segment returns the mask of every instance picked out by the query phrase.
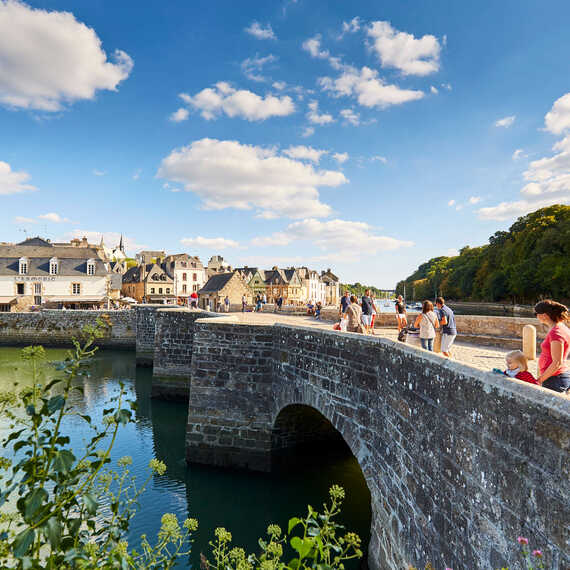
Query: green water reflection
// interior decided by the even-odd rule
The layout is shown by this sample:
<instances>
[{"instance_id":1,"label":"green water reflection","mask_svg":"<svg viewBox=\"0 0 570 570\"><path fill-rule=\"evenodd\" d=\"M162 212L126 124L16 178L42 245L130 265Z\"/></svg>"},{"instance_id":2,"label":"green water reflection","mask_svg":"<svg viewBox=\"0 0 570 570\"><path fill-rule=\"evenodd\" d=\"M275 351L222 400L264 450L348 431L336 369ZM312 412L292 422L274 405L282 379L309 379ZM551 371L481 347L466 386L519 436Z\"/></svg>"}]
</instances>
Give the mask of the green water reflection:
<instances>
[{"instance_id":1,"label":"green water reflection","mask_svg":"<svg viewBox=\"0 0 570 570\"><path fill-rule=\"evenodd\" d=\"M286 528L288 517L305 513L307 503L319 508L331 484L338 483L345 487L347 494L342 523L360 534L364 544L368 544L370 521L370 497L360 469L354 457L342 449L328 450L317 455L304 453L301 462L291 462L269 474L219 469L197 465L187 466L184 459L184 440L187 409L185 404L150 399L151 370L136 368L134 354L126 352L102 351L94 359L91 377L77 380L84 390L82 398L78 393L74 396L76 405L96 421L100 420L106 401L118 391L120 382L124 383L131 398L137 400L136 422L122 429L113 452L114 460L126 454L133 457L132 470L140 480L146 477L148 464L151 458L161 459L167 466L167 475L152 480L140 503L140 511L134 518L128 538L132 545L138 544L140 535L146 533L150 538L158 531L161 515L166 512L176 513L181 519L190 516L199 518L200 528L190 559L180 567L197 567L200 551L205 551L216 526L224 526L232 532L235 544L255 552L258 538L263 535L268 524L275 522ZM29 365L20 359L20 348L0 348L0 390L8 390L13 382L29 383ZM72 445L78 449L88 434L82 421L71 417L65 427L72 438ZM46 351L50 361L63 360L66 350L50 349ZM51 377L56 371L47 363L40 372L45 377ZM6 435L6 425L0 418L0 435Z\"/></svg>"}]
</instances>

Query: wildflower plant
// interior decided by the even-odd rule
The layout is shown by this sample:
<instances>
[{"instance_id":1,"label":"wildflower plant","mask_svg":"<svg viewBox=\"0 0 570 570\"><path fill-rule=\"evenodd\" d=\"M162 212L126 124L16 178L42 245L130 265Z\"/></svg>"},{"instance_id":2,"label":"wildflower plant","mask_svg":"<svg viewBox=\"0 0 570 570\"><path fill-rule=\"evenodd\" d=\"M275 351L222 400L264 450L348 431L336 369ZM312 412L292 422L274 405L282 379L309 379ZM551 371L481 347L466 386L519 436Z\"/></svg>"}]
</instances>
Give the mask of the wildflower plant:
<instances>
[{"instance_id":1,"label":"wildflower plant","mask_svg":"<svg viewBox=\"0 0 570 570\"><path fill-rule=\"evenodd\" d=\"M23 348L22 356L30 365L32 386L0 394L0 415L9 420L9 435L2 441L3 449L8 450L11 458L0 458L0 568L23 570L76 568L82 570L101 568L140 569L168 569L189 555L193 536L198 529L198 520L190 518L181 523L174 514L164 513L156 539L142 535L139 550L131 549L125 539L132 518L137 510L139 498L152 477L165 475L166 465L157 459L150 460L148 478L140 486L130 472L132 457L123 456L111 467L111 452L120 428L131 422L135 403L128 400L123 384L104 410L102 419L99 423L74 408L71 397L74 391L83 392L76 379L89 376L89 364L97 349L95 342L106 334L109 324L98 318L97 325L83 328L81 341L75 340L65 360L58 367L60 375L44 384L38 382L40 366L47 356L41 346ZM289 521L287 537L277 525L269 525L266 539L259 539L260 553L247 555L245 549L231 545L233 535L224 528L217 528L211 545L210 560L201 554L202 567L206 569L227 570L330 568L342 569L344 561L362 557L360 539L356 534L347 532L335 521L345 495L343 489L335 485L330 489L330 503L323 505L322 515L309 506L306 518L294 518ZM77 416L89 427L92 434L81 453L71 448L69 436L64 433L63 426L67 416ZM282 561L288 547L296 554L288 563Z\"/></svg>"}]
</instances>

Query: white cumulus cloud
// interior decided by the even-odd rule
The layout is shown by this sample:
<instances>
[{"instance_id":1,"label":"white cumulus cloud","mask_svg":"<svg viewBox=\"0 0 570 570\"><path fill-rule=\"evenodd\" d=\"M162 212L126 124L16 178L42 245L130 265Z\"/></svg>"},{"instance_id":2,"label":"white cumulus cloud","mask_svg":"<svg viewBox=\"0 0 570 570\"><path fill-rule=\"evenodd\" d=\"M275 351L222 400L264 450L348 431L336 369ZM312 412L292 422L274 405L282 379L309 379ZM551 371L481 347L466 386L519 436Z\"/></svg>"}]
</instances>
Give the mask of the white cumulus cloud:
<instances>
[{"instance_id":1,"label":"white cumulus cloud","mask_svg":"<svg viewBox=\"0 0 570 570\"><path fill-rule=\"evenodd\" d=\"M315 128L310 126L304 128L302 134L301 132L301 136L304 138L307 138L311 136L315 133Z\"/></svg>"},{"instance_id":2,"label":"white cumulus cloud","mask_svg":"<svg viewBox=\"0 0 570 570\"><path fill-rule=\"evenodd\" d=\"M525 156L524 154L524 150L522 149L517 149L513 152L512 159L512 160L516 161Z\"/></svg>"},{"instance_id":3,"label":"white cumulus cloud","mask_svg":"<svg viewBox=\"0 0 570 570\"><path fill-rule=\"evenodd\" d=\"M199 236L191 238L183 238L179 241L184 245L189 247L206 249L217 250L231 248L236 248L240 247L239 243L233 240L221 237L209 238Z\"/></svg>"},{"instance_id":4,"label":"white cumulus cloud","mask_svg":"<svg viewBox=\"0 0 570 570\"><path fill-rule=\"evenodd\" d=\"M277 97L272 95L260 96L248 90L237 90L226 82L219 82L212 88L207 88L192 96L184 93L180 94L180 98L195 109L200 111L203 118L209 120L214 119L224 114L232 118L239 117L252 121L262 121L274 116L282 117L292 114L296 109L292 99L288 96Z\"/></svg>"},{"instance_id":5,"label":"white cumulus cloud","mask_svg":"<svg viewBox=\"0 0 570 570\"><path fill-rule=\"evenodd\" d=\"M309 52L312 57L316 58L325 59L330 56L330 52L321 48L321 38L320 34L318 34L302 43L302 47L305 51Z\"/></svg>"},{"instance_id":6,"label":"white cumulus cloud","mask_svg":"<svg viewBox=\"0 0 570 570\"><path fill-rule=\"evenodd\" d=\"M387 158L383 156L379 155L374 155L376 156L372 156L370 160L373 162L377 161L382 163L385 164L387 163Z\"/></svg>"},{"instance_id":7,"label":"white cumulus cloud","mask_svg":"<svg viewBox=\"0 0 570 570\"><path fill-rule=\"evenodd\" d=\"M360 125L360 114L356 112L352 109L342 109L340 112L341 117L348 123L352 124L352 125L356 126Z\"/></svg>"},{"instance_id":8,"label":"white cumulus cloud","mask_svg":"<svg viewBox=\"0 0 570 570\"><path fill-rule=\"evenodd\" d=\"M545 116L545 126L547 130L554 134L560 134L566 130L570 130L570 92L555 101L552 108Z\"/></svg>"},{"instance_id":9,"label":"white cumulus cloud","mask_svg":"<svg viewBox=\"0 0 570 570\"><path fill-rule=\"evenodd\" d=\"M320 201L318 188L323 187L335 187L349 182L341 171L315 170L312 165L279 154L277 149L243 144L237 141L224 141L206 138L193 142L188 146L173 150L162 162L158 172L159 177L184 185L186 191L192 192L202 199L204 209L218 210L228 208L243 210L255 210L258 217L271 218L282 216L297 218L305 216L322 217L330 215L332 208Z\"/></svg>"},{"instance_id":10,"label":"white cumulus cloud","mask_svg":"<svg viewBox=\"0 0 570 570\"><path fill-rule=\"evenodd\" d=\"M310 122L316 124L322 125L327 124L334 122L333 116L327 113L320 114L318 111L318 103L315 99L308 104L309 110L306 115Z\"/></svg>"},{"instance_id":11,"label":"white cumulus cloud","mask_svg":"<svg viewBox=\"0 0 570 570\"><path fill-rule=\"evenodd\" d=\"M257 55L246 59L241 63L241 70L248 79L258 82L262 82L266 81L266 77L262 75L263 67L267 64L273 63L277 60L276 56L270 54L263 57Z\"/></svg>"},{"instance_id":12,"label":"white cumulus cloud","mask_svg":"<svg viewBox=\"0 0 570 570\"><path fill-rule=\"evenodd\" d=\"M21 216L17 216L13 219L15 223L20 223L24 224L25 223L30 224L34 224L38 222L35 219L27 217Z\"/></svg>"},{"instance_id":13,"label":"white cumulus cloud","mask_svg":"<svg viewBox=\"0 0 570 570\"><path fill-rule=\"evenodd\" d=\"M515 122L517 116L513 115L512 116L508 116L497 120L494 124L495 127L499 127L508 128Z\"/></svg>"},{"instance_id":14,"label":"white cumulus cloud","mask_svg":"<svg viewBox=\"0 0 570 570\"><path fill-rule=\"evenodd\" d=\"M521 199L513 201L504 201L497 205L479 209L478 214L482 219L507 220L553 204L570 204L570 135L566 135L563 139L555 143L551 149L556 153L551 156L538 159L530 162L528 168L523 174L526 184L521 190ZM545 116L546 129L555 134L563 134L570 131L570 106L565 112L565 105L570 103L570 92L555 101L552 108ZM515 156L519 149L513 155L513 159L517 159L520 155Z\"/></svg>"},{"instance_id":15,"label":"white cumulus cloud","mask_svg":"<svg viewBox=\"0 0 570 570\"><path fill-rule=\"evenodd\" d=\"M28 183L30 176L27 172L21 171L13 171L8 163L0 160L0 195L5 195L22 193L37 190L37 188Z\"/></svg>"},{"instance_id":16,"label":"white cumulus cloud","mask_svg":"<svg viewBox=\"0 0 570 570\"><path fill-rule=\"evenodd\" d=\"M482 200L482 198L478 196L471 196L468 201L470 205L474 205L478 203Z\"/></svg>"},{"instance_id":17,"label":"white cumulus cloud","mask_svg":"<svg viewBox=\"0 0 570 570\"><path fill-rule=\"evenodd\" d=\"M359 17L354 17L349 22L343 21L342 26L342 30L341 34L338 39L340 39L346 34L351 33L355 33L359 31L361 26L361 22Z\"/></svg>"},{"instance_id":18,"label":"white cumulus cloud","mask_svg":"<svg viewBox=\"0 0 570 570\"><path fill-rule=\"evenodd\" d=\"M332 155L333 159L337 161L339 164L343 164L345 162L349 159L349 154L345 152L343 153L335 153Z\"/></svg>"},{"instance_id":19,"label":"white cumulus cloud","mask_svg":"<svg viewBox=\"0 0 570 570\"><path fill-rule=\"evenodd\" d=\"M450 206L451 207L455 205L456 201L453 199L452 199L448 201L448 206Z\"/></svg>"},{"instance_id":20,"label":"white cumulus cloud","mask_svg":"<svg viewBox=\"0 0 570 570\"><path fill-rule=\"evenodd\" d=\"M49 221L55 223L67 223L71 221L67 218L63 217L58 214L54 212L50 212L50 213L43 214L38 216L39 219Z\"/></svg>"},{"instance_id":21,"label":"white cumulus cloud","mask_svg":"<svg viewBox=\"0 0 570 570\"><path fill-rule=\"evenodd\" d=\"M275 34L270 24L264 26L257 21L253 21L246 29L245 27L245 32L253 36L258 39L277 39Z\"/></svg>"},{"instance_id":22,"label":"white cumulus cloud","mask_svg":"<svg viewBox=\"0 0 570 570\"><path fill-rule=\"evenodd\" d=\"M296 159L304 159L309 160L317 164L320 162L321 156L328 153L328 151L315 149L314 148L300 145L301 146L291 146L282 152L282 153L291 158Z\"/></svg>"},{"instance_id":23,"label":"white cumulus cloud","mask_svg":"<svg viewBox=\"0 0 570 570\"><path fill-rule=\"evenodd\" d=\"M372 48L376 53L383 67L394 67L406 75L413 75L424 76L438 71L440 65L439 60L441 48L439 41L435 36L427 34L417 39L411 34L394 29L388 21L375 21L368 27L367 34L372 40Z\"/></svg>"},{"instance_id":24,"label":"white cumulus cloud","mask_svg":"<svg viewBox=\"0 0 570 570\"><path fill-rule=\"evenodd\" d=\"M367 107L375 107L384 108L424 98L424 91L404 89L392 84L386 84L382 79L378 78L378 72L365 66L359 72L357 69L345 66L343 73L335 79L328 77L319 78L319 83L324 90L331 91L334 96L355 96L360 104Z\"/></svg>"},{"instance_id":25,"label":"white cumulus cloud","mask_svg":"<svg viewBox=\"0 0 570 570\"><path fill-rule=\"evenodd\" d=\"M116 90L118 84L129 76L134 62L124 51L116 50L110 60L102 48L101 41L93 29L78 21L72 13L34 9L23 3L12 0L0 1L0 102L10 108L32 109L51 112L63 109L65 104L84 99L93 99L97 90Z\"/></svg>"},{"instance_id":26,"label":"white cumulus cloud","mask_svg":"<svg viewBox=\"0 0 570 570\"><path fill-rule=\"evenodd\" d=\"M169 117L169 120L176 123L181 122L187 120L189 116L189 113L188 109L181 107L176 111L172 113Z\"/></svg>"},{"instance_id":27,"label":"white cumulus cloud","mask_svg":"<svg viewBox=\"0 0 570 570\"><path fill-rule=\"evenodd\" d=\"M439 92L439 91L436 87L432 85L431 87L430 85L430 92L433 94L438 94Z\"/></svg>"},{"instance_id":28,"label":"white cumulus cloud","mask_svg":"<svg viewBox=\"0 0 570 570\"><path fill-rule=\"evenodd\" d=\"M255 238L251 243L255 245L285 245L297 241L307 241L326 251L333 251L339 255L347 253L354 255L374 254L380 251L395 250L404 247L410 247L414 245L413 241L402 240L377 234L374 228L365 222L357 222L338 219L323 221L312 218L308 218L289 224L284 232L277 232L271 236Z\"/></svg>"}]
</instances>

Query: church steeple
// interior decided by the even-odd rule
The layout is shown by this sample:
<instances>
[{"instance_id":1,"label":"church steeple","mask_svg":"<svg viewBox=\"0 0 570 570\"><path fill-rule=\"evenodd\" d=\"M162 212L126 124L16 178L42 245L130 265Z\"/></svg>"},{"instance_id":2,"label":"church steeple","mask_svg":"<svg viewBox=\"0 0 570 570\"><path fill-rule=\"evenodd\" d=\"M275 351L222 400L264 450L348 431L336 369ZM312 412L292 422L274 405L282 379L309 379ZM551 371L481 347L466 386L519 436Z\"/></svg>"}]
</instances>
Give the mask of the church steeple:
<instances>
[{"instance_id":1,"label":"church steeple","mask_svg":"<svg viewBox=\"0 0 570 570\"><path fill-rule=\"evenodd\" d=\"M125 253L123 239L123 235L121 234L119 246L119 250L124 253Z\"/></svg>"}]
</instances>

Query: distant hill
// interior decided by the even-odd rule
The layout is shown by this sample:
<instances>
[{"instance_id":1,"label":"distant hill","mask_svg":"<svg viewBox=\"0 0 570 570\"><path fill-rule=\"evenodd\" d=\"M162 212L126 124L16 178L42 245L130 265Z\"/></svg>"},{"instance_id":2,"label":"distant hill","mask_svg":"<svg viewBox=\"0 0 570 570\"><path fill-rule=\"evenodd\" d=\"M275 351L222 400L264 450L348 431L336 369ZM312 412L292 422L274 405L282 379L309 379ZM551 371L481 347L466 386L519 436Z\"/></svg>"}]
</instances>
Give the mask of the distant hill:
<instances>
[{"instance_id":1,"label":"distant hill","mask_svg":"<svg viewBox=\"0 0 570 570\"><path fill-rule=\"evenodd\" d=\"M394 292L388 292L369 285L363 285L358 282L353 284L340 283L340 294L343 295L346 290L357 296L363 296L365 291L370 288L372 294L377 298L392 298Z\"/></svg>"},{"instance_id":2,"label":"distant hill","mask_svg":"<svg viewBox=\"0 0 570 570\"><path fill-rule=\"evenodd\" d=\"M413 274L397 284L397 294L402 293L405 285L407 298L416 300L431 299L440 294L447 299L467 301L504 301L516 303L533 303L542 298L551 298L563 302L570 301L570 206L554 205L536 211L520 218L506 231L499 231L489 238L489 244L474 248L464 247L458 256L433 258L419 266Z\"/></svg>"}]
</instances>

